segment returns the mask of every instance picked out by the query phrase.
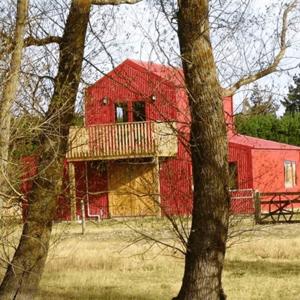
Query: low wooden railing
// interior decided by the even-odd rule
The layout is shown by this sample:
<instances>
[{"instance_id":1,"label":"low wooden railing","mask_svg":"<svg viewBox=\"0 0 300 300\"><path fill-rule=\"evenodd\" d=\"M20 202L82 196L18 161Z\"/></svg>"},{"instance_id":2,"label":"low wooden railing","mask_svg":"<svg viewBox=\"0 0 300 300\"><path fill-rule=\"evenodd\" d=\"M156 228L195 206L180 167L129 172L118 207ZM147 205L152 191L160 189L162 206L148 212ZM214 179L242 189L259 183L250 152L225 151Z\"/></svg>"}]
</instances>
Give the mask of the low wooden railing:
<instances>
[{"instance_id":1,"label":"low wooden railing","mask_svg":"<svg viewBox=\"0 0 300 300\"><path fill-rule=\"evenodd\" d=\"M67 157L70 160L105 159L140 157L161 156L172 156L177 154L177 138L173 129L174 124L170 123L138 122L131 123L124 123L97 125L82 128L74 127L70 129L69 140L69 147Z\"/></svg>"}]
</instances>

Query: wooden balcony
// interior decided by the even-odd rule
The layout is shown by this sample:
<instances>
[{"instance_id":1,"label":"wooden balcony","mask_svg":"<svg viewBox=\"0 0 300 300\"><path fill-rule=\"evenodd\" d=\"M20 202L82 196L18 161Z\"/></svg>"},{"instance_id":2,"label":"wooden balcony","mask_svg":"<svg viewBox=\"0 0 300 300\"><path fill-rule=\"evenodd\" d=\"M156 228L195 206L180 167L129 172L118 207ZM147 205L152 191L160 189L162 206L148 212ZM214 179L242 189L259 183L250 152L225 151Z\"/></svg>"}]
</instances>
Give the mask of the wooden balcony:
<instances>
[{"instance_id":1,"label":"wooden balcony","mask_svg":"<svg viewBox=\"0 0 300 300\"><path fill-rule=\"evenodd\" d=\"M71 161L92 160L106 160L132 158L154 157L152 156L165 157L174 156L177 154L178 142L176 131L176 123L172 122L133 122L131 123L122 123L97 125L86 127L74 127L70 128L69 139L69 143L67 155L67 159Z\"/></svg>"}]
</instances>

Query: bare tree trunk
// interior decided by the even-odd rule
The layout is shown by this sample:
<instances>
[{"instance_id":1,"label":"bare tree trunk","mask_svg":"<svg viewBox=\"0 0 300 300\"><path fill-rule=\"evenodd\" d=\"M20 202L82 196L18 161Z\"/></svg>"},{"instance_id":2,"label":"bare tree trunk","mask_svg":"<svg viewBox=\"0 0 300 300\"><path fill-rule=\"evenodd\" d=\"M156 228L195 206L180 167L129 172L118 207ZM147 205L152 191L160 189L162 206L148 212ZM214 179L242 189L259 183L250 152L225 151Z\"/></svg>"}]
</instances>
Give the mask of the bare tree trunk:
<instances>
[{"instance_id":1,"label":"bare tree trunk","mask_svg":"<svg viewBox=\"0 0 300 300\"><path fill-rule=\"evenodd\" d=\"M34 181L33 188L28 197L29 205L27 220L24 225L21 239L17 249L0 287L0 299L32 299L37 291L39 282L43 271L48 251L53 219L56 206L56 198L60 190L62 174L62 162L66 152L68 132L71 120L73 116L77 91L80 80L85 38L91 3L85 0L73 0L70 9L60 47L60 58L58 72L55 81L54 91L41 133L37 142L38 146L39 166L39 172Z\"/></svg>"},{"instance_id":2,"label":"bare tree trunk","mask_svg":"<svg viewBox=\"0 0 300 300\"><path fill-rule=\"evenodd\" d=\"M217 78L216 67L212 51L209 32L208 9L208 0L183 0L179 2L178 27L181 52L186 84L189 94L189 102L192 116L191 133L191 147L194 187L192 223L191 232L189 237L185 263L185 270L181 289L176 299L184 300L201 299L224 299L225 296L222 289L221 278L225 253L228 225L229 198L228 183L227 142L226 129L223 111L221 88Z\"/></svg>"},{"instance_id":3,"label":"bare tree trunk","mask_svg":"<svg viewBox=\"0 0 300 300\"><path fill-rule=\"evenodd\" d=\"M31 299L36 294L47 256L52 227L52 222L56 208L56 200L61 188L63 169L63 161L66 154L69 129L74 113L75 102L81 75L85 39L91 4L103 5L135 4L142 0L72 0L62 39L56 38L59 42L60 48L60 58L57 75L55 79L53 95L37 142L38 149L35 154L39 159L38 163L39 171L34 181L32 190L28 197L29 206L27 219L24 225L21 239L13 258L7 270L0 287L0 299L20 299L24 300Z\"/></svg>"},{"instance_id":4,"label":"bare tree trunk","mask_svg":"<svg viewBox=\"0 0 300 300\"><path fill-rule=\"evenodd\" d=\"M24 44L25 25L28 11L28 0L18 0L17 5L16 23L13 50L11 56L10 67L7 73L2 99L0 99L0 143L0 191L4 194L8 194L9 188L7 183L8 177L8 170L9 148L11 124L11 109L16 95L18 84L22 55L22 51ZM0 214L2 209L4 198L0 193Z\"/></svg>"}]
</instances>

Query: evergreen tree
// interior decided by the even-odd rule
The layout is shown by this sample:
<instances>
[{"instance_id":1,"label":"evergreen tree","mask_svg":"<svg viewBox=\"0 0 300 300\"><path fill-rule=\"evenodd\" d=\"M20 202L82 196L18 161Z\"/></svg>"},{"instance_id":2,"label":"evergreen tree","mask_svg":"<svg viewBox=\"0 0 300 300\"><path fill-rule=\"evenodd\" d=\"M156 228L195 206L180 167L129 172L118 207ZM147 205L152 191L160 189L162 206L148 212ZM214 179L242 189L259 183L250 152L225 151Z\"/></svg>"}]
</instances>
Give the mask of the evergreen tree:
<instances>
[{"instance_id":1,"label":"evergreen tree","mask_svg":"<svg viewBox=\"0 0 300 300\"><path fill-rule=\"evenodd\" d=\"M260 115L266 115L271 114L275 115L278 108L278 106L275 102L273 98L273 95L266 91L262 91L258 85L259 84L254 84L251 96L250 97L250 104L249 102L250 107L247 112L247 114Z\"/></svg>"},{"instance_id":2,"label":"evergreen tree","mask_svg":"<svg viewBox=\"0 0 300 300\"><path fill-rule=\"evenodd\" d=\"M261 138L289 144L293 145L300 146L300 113L293 114L286 114L282 117L278 118L274 115L270 114L266 115L245 115L241 114L236 116L235 121L235 125L238 133Z\"/></svg>"},{"instance_id":3,"label":"evergreen tree","mask_svg":"<svg viewBox=\"0 0 300 300\"><path fill-rule=\"evenodd\" d=\"M285 106L285 114L291 114L300 113L300 74L293 76L293 78L294 84L289 86L289 91L288 96L283 99L285 100L280 102Z\"/></svg>"}]
</instances>

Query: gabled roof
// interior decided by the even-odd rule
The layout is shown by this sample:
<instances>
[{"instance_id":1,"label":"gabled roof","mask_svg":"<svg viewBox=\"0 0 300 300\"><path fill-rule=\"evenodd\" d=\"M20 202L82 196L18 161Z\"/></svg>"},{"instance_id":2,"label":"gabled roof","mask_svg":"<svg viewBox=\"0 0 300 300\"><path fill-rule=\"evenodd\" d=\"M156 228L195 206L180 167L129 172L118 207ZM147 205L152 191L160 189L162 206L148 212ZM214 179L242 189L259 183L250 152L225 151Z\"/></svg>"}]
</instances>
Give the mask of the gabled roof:
<instances>
[{"instance_id":1,"label":"gabled roof","mask_svg":"<svg viewBox=\"0 0 300 300\"><path fill-rule=\"evenodd\" d=\"M147 62L130 59L128 59L123 63L128 62L130 62L143 68L147 71L150 72L167 81L174 84L176 86L184 86L184 77L183 70L180 68L168 66L160 64L154 63L150 61Z\"/></svg>"},{"instance_id":2,"label":"gabled roof","mask_svg":"<svg viewBox=\"0 0 300 300\"><path fill-rule=\"evenodd\" d=\"M141 72L148 73L155 80L165 84L170 85L174 87L184 87L184 77L182 69L154 63L150 61L148 62L141 61L132 59L127 59L112 70L103 76L87 88L88 89L96 85L104 79L109 78L113 78L114 74L118 74L119 70L123 68L125 64Z\"/></svg>"},{"instance_id":3,"label":"gabled roof","mask_svg":"<svg viewBox=\"0 0 300 300\"><path fill-rule=\"evenodd\" d=\"M271 149L278 150L296 150L300 151L300 147L299 147L292 145L277 142L248 136L234 133L229 136L229 142L245 146L256 149L266 149L273 150Z\"/></svg>"}]
</instances>

